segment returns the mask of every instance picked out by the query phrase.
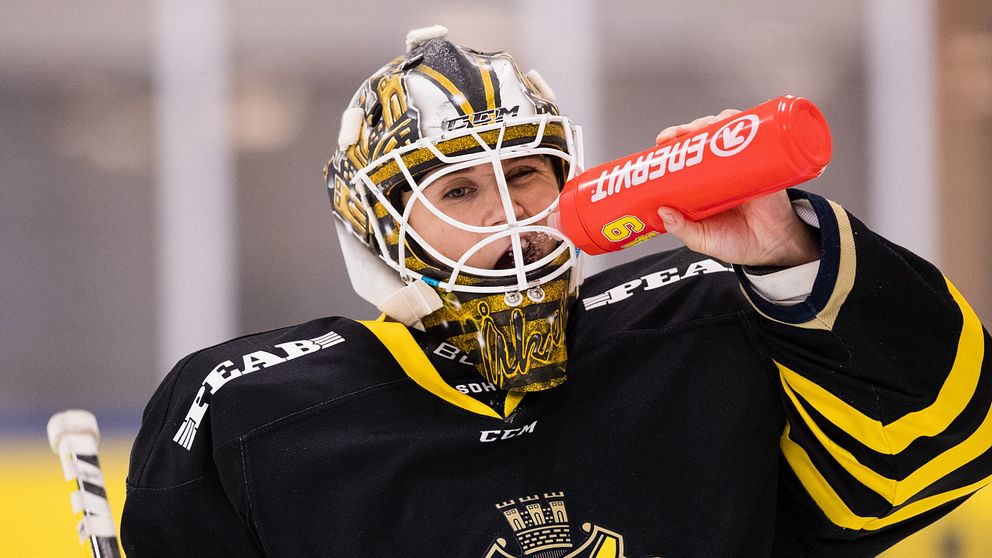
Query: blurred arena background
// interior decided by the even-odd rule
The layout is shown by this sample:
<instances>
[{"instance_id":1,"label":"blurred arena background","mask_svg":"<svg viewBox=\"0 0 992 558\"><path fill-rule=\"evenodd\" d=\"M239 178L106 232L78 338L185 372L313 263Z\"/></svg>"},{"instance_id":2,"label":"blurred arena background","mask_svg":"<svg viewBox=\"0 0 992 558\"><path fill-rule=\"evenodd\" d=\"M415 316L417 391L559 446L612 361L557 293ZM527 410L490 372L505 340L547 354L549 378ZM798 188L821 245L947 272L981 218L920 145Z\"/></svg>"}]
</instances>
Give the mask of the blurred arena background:
<instances>
[{"instance_id":1,"label":"blurred arena background","mask_svg":"<svg viewBox=\"0 0 992 558\"><path fill-rule=\"evenodd\" d=\"M74 521L56 457L48 451L44 429L48 415L65 408L90 408L102 422L108 491L120 519L127 454L144 404L171 364L192 350L238 335L334 314L368 319L375 311L353 295L336 244L321 170L336 142L340 114L359 82L403 49L407 30L437 23L449 27L452 40L484 50L509 50L525 68L537 68L556 91L562 110L584 126L587 165L649 147L659 129L731 107L746 108L784 93L809 97L821 107L833 131L834 159L823 177L803 186L844 204L874 229L938 263L988 325L992 320L992 47L992 4L987 0L840 0L829 2L770 0L543 0L502 2L426 0L420 2L283 0L187 0L74 2L4 0L0 28L0 334L0 553L12 556L83 556L73 536ZM992 489L987 489L937 524L895 547L885 556L992 557ZM634 249L634 253L594 260L598 268L672 244L665 238Z\"/></svg>"}]
</instances>

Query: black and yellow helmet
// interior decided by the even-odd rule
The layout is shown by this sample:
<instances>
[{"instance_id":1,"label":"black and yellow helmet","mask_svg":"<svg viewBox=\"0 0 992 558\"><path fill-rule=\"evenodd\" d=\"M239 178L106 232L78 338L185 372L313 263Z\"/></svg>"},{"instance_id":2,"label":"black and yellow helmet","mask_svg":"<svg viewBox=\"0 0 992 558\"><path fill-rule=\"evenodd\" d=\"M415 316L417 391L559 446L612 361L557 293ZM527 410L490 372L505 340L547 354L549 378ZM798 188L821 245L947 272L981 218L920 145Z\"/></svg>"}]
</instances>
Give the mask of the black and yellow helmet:
<instances>
[{"instance_id":1,"label":"black and yellow helmet","mask_svg":"<svg viewBox=\"0 0 992 558\"><path fill-rule=\"evenodd\" d=\"M470 354L480 371L496 385L508 389L534 390L553 386L564 379L565 348L562 336L567 308L575 298L581 277L577 269L578 251L559 231L541 224L557 205L557 199L538 213L519 220L509 215L503 224L488 227L472 226L434 209L421 193L441 170L493 163L502 195L509 196L499 165L504 159L537 155L549 156L560 183L582 170L581 149L578 131L557 109L552 91L536 72L522 73L508 53L482 53L449 42L442 26L410 32L407 53L392 60L362 84L344 113L338 149L327 165L325 175L347 264L356 291L387 314L409 325L421 326L444 337ZM453 227L487 236L457 260L445 256L411 226L402 200L404 193ZM512 264L505 269L474 268L466 263L473 252L492 242L504 242L511 238ZM538 233L556 238L556 248L529 259L520 239ZM533 350L516 346L522 342Z\"/></svg>"}]
</instances>

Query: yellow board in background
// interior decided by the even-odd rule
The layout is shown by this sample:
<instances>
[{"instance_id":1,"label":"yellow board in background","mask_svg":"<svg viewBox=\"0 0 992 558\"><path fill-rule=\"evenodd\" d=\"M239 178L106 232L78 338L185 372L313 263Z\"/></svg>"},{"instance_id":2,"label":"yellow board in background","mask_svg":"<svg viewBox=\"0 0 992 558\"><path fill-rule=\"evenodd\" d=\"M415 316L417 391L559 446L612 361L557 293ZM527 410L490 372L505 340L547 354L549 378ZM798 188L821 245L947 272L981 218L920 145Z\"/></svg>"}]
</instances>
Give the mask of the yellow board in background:
<instances>
[{"instance_id":1,"label":"yellow board in background","mask_svg":"<svg viewBox=\"0 0 992 558\"><path fill-rule=\"evenodd\" d=\"M42 432L38 440L0 439L0 548L10 556L28 556L40 558L90 557L88 547L79 544L75 529L77 521L69 501L70 484L65 482L57 456L51 452ZM903 541L883 554L882 558L986 558L992 556L992 537L989 532L992 522L992 490L984 489L940 521ZM105 478L107 494L115 521L119 526L125 495L124 485L131 440L106 438L100 443L100 459Z\"/></svg>"},{"instance_id":2,"label":"yellow board in background","mask_svg":"<svg viewBox=\"0 0 992 558\"><path fill-rule=\"evenodd\" d=\"M989 531L992 526L992 489L985 487L943 518L904 540L880 555L880 558L985 558L992 557L992 538Z\"/></svg>"},{"instance_id":3,"label":"yellow board in background","mask_svg":"<svg viewBox=\"0 0 992 558\"><path fill-rule=\"evenodd\" d=\"M0 547L4 556L19 556L43 558L92 557L88 544L80 545L76 531L77 515L72 512L69 496L75 484L65 481L58 457L50 450L43 430L37 440L0 438ZM125 495L125 483L131 439L104 438L100 444L100 461L105 479L107 495L115 523L119 526Z\"/></svg>"}]
</instances>

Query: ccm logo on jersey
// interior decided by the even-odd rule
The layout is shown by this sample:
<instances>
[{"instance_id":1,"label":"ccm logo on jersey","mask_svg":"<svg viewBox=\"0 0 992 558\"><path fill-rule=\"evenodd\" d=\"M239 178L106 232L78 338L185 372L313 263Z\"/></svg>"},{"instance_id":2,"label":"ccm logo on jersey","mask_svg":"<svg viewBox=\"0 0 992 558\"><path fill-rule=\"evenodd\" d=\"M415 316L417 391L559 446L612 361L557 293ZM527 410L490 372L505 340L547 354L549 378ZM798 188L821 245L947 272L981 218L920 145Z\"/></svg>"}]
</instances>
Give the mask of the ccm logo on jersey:
<instances>
[{"instance_id":1,"label":"ccm logo on jersey","mask_svg":"<svg viewBox=\"0 0 992 558\"><path fill-rule=\"evenodd\" d=\"M672 284L686 278L704 274L733 271L733 267L728 267L712 259L705 259L689 265L683 273L677 268L671 268L655 272L627 282L612 288L601 294L582 299L584 308L588 310L615 303L631 297L636 290L651 290Z\"/></svg>"},{"instance_id":2,"label":"ccm logo on jersey","mask_svg":"<svg viewBox=\"0 0 992 558\"><path fill-rule=\"evenodd\" d=\"M499 107L492 109L473 113L446 120L442 124L442 130L448 131L499 123L503 122L506 117L513 117L517 115L520 109L519 105L511 108Z\"/></svg>"},{"instance_id":3,"label":"ccm logo on jersey","mask_svg":"<svg viewBox=\"0 0 992 558\"><path fill-rule=\"evenodd\" d=\"M226 360L216 365L206 377L198 391L182 424L172 440L189 451L209 405L209 398L229 382L244 375L279 364L346 341L338 334L332 331L316 338L279 343L274 346L278 353L260 350L242 356L239 367L231 360Z\"/></svg>"},{"instance_id":4,"label":"ccm logo on jersey","mask_svg":"<svg viewBox=\"0 0 992 558\"><path fill-rule=\"evenodd\" d=\"M520 428L500 430L484 430L480 432L480 442L491 442L499 440L503 440L519 436L526 434L533 433L536 427L537 422L536 420L531 423Z\"/></svg>"}]
</instances>

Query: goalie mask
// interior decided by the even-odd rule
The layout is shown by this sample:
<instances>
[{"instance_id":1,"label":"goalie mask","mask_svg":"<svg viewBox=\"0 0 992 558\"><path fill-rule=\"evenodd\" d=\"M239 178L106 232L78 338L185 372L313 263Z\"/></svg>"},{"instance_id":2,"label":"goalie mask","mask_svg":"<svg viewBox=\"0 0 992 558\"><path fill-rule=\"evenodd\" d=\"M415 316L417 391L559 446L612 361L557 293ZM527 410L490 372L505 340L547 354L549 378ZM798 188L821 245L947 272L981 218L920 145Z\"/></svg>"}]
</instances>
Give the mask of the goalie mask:
<instances>
[{"instance_id":1,"label":"goalie mask","mask_svg":"<svg viewBox=\"0 0 992 558\"><path fill-rule=\"evenodd\" d=\"M581 170L581 152L575 130L553 103L553 94L536 72L523 75L507 53L482 53L450 43L441 26L409 33L407 53L391 61L363 84L344 113L338 148L325 171L345 260L356 291L390 317L439 336L465 352L485 379L504 390L531 391L553 387L565 380L567 310L577 294L580 277L575 246L557 230L547 226L547 216L557 208L557 195L563 182Z\"/></svg>"}]
</instances>

